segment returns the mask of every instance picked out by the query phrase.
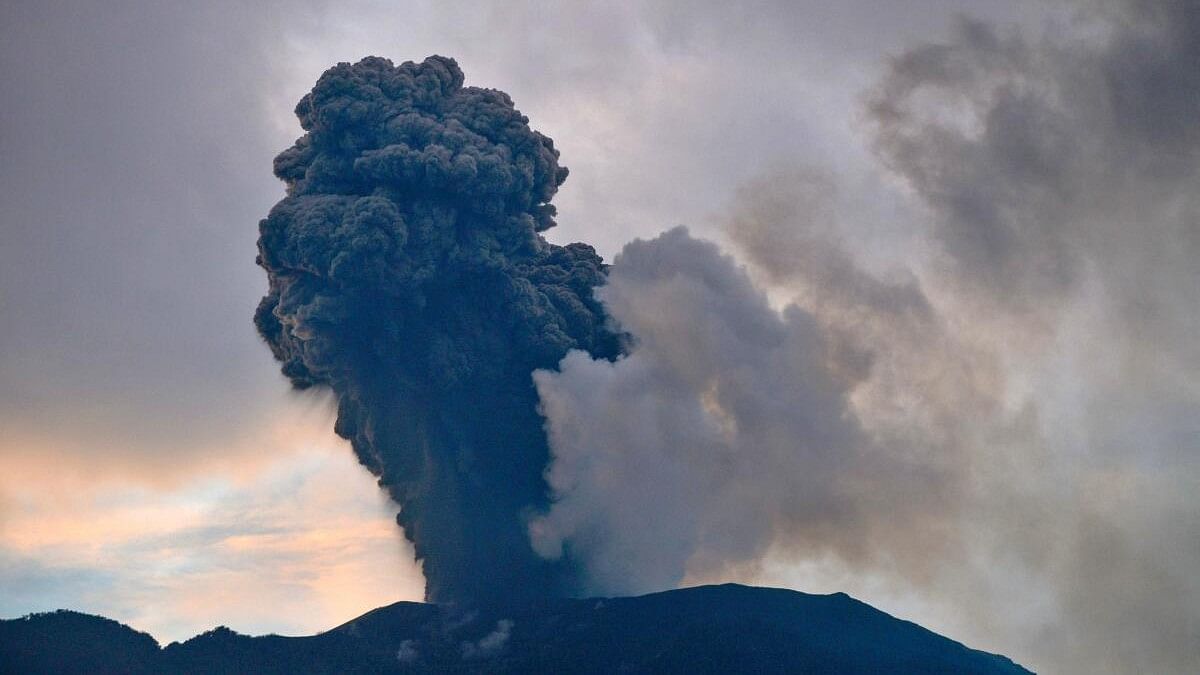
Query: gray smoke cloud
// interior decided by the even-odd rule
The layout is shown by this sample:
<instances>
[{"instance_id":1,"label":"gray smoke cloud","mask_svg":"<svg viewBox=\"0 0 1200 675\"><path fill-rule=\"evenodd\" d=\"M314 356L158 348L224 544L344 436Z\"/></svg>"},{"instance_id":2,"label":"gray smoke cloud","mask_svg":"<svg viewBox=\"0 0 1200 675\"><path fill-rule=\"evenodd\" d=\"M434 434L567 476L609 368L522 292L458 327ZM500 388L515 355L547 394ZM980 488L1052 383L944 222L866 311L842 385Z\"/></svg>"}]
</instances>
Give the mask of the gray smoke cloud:
<instances>
[{"instance_id":1,"label":"gray smoke cloud","mask_svg":"<svg viewBox=\"0 0 1200 675\"><path fill-rule=\"evenodd\" d=\"M1195 580L1200 557L1192 543L1200 537L1194 490L1198 475L1195 415L1199 408L1196 298L1200 296L1200 203L1197 198L1200 127L1200 6L1189 2L1130 1L1081 4L1067 32L1032 38L964 20L947 42L918 47L898 57L870 103L879 156L927 206L940 256L930 281L940 287L950 316L1002 337L989 347L994 359L1007 362L1007 396L1023 388L1030 412L1040 418L1037 438L1022 445L1017 457L1042 470L1016 482L1020 507L1004 506L999 487L987 494L989 525L1009 547L1009 564L1046 583L1060 619L1047 624L1037 653L1063 672L1189 672L1200 659L1200 587Z\"/></svg>"},{"instance_id":2,"label":"gray smoke cloud","mask_svg":"<svg viewBox=\"0 0 1200 675\"><path fill-rule=\"evenodd\" d=\"M636 593L676 586L699 548L719 559L746 560L758 556L790 515L803 516L812 538L839 530L854 518L853 454L861 444L860 431L845 413L844 386L826 366L825 344L818 326L803 311L778 315L728 257L679 228L656 239L631 243L616 259L610 283L599 293L612 315L638 339L634 353L615 363L596 361L576 351L561 362L561 372L539 371L536 378L556 459L547 477L558 498L549 513L532 521L531 531L536 550L553 559L568 551L587 561L594 591ZM769 481L770 475L789 475L789 481Z\"/></svg>"},{"instance_id":3,"label":"gray smoke cloud","mask_svg":"<svg viewBox=\"0 0 1200 675\"><path fill-rule=\"evenodd\" d=\"M880 252L857 249L837 174L811 166L770 171L743 186L722 219L735 259L679 230L625 247L599 296L615 320L635 338L629 354L614 362L574 353L536 377L554 458L546 474L556 500L530 523L530 536L541 555L575 557L586 565L594 592L632 592L671 587L684 580L758 574L771 558L834 565L858 579L881 579L948 607L966 639L1050 672L1191 672L1200 660L1200 514L1197 510L1198 326L1200 206L1197 202L1200 7L1189 2L1112 2L1083 5L1040 38L963 19L945 42L918 46L898 55L867 100L866 118L881 167L909 190L931 257L879 267Z\"/></svg>"},{"instance_id":4,"label":"gray smoke cloud","mask_svg":"<svg viewBox=\"0 0 1200 675\"><path fill-rule=\"evenodd\" d=\"M931 553L947 545L938 534L954 523L956 492L963 480L959 454L975 432L966 420L953 419L940 405L976 406L983 415L997 406L985 395L987 374L976 374L961 355L947 360L945 351L956 348L914 283L892 284L866 274L830 241L826 269L814 265L815 283L838 283L818 304L789 303L779 311L732 256L678 228L650 241L634 241L615 259L608 284L598 293L613 318L637 339L629 355L612 363L571 352L557 370L535 374L555 458L546 476L557 497L549 511L529 523L535 549L552 560L566 554L586 562L594 593L637 593L673 587L686 577L710 578L727 570L751 568L779 546L811 558L832 555L860 566L884 560L921 574ZM740 220L741 229L784 223L771 208L764 221ZM774 195L783 204L791 197L780 191Z\"/></svg>"},{"instance_id":5,"label":"gray smoke cloud","mask_svg":"<svg viewBox=\"0 0 1200 675\"><path fill-rule=\"evenodd\" d=\"M1096 275L1125 310L1167 322L1191 317L1155 305L1160 295L1174 296L1173 289L1193 290L1198 284L1195 185L1200 133L1194 121L1200 89L1200 9L1193 2L1141 1L1084 4L1067 39L1049 33L1040 40L998 31L986 24L962 20L948 42L917 47L897 57L869 104L878 155L928 206L945 265L959 283L970 285L1017 310L1046 307Z\"/></svg>"},{"instance_id":6,"label":"gray smoke cloud","mask_svg":"<svg viewBox=\"0 0 1200 675\"><path fill-rule=\"evenodd\" d=\"M1001 303L984 304L975 292L945 280L936 268L915 279L882 282L855 265L844 267L846 248L827 230L806 215L819 212L833 190L805 200L805 172L776 172L744 189L731 217L729 235L760 282L811 311L841 353L859 354L862 378L850 392L851 409L884 453L903 452L919 465L936 467L916 489L940 493L937 512L914 510L906 501L881 499L866 509L868 526L842 536L863 538L874 556L863 558L837 552L843 567L859 575L882 575L890 586L919 589L925 600L955 606L953 625L970 628L964 638L1013 654L1033 667L1058 672L1128 672L1149 666L1156 672L1186 672L1197 657L1194 636L1200 617L1200 594L1191 574L1200 560L1190 543L1200 531L1189 487L1198 474L1179 439L1195 427L1177 411L1197 404L1194 392L1180 391L1168 399L1137 390L1154 375L1127 365L1116 379L1103 360L1122 358L1123 342L1103 327L1112 320L1096 310L1095 296L1057 301L1062 308L1049 326L1045 316L1011 315ZM819 560L822 553L776 542L799 560ZM771 262L790 253L800 263L789 273ZM755 252L751 244L773 233L775 246ZM1095 359L1090 369L1079 360Z\"/></svg>"},{"instance_id":7,"label":"gray smoke cloud","mask_svg":"<svg viewBox=\"0 0 1200 675\"><path fill-rule=\"evenodd\" d=\"M551 199L567 174L550 139L532 130L504 92L464 86L464 75L453 60L441 57L398 65L370 56L355 64L343 63L327 71L295 109L306 134L275 159L275 174L287 184L287 194L260 224L259 264L267 271L270 287L255 316L256 325L296 388L329 387L337 397L337 433L351 441L358 458L401 507L398 519L423 565L430 600L478 602L571 593L577 587L576 568L568 561L552 564L535 555L524 532L522 513L546 505L546 488L540 473L549 458L530 374L535 368L552 366L572 347L612 358L620 348L591 292L604 278L604 264L589 245L550 245L539 234L554 225Z\"/></svg>"}]
</instances>

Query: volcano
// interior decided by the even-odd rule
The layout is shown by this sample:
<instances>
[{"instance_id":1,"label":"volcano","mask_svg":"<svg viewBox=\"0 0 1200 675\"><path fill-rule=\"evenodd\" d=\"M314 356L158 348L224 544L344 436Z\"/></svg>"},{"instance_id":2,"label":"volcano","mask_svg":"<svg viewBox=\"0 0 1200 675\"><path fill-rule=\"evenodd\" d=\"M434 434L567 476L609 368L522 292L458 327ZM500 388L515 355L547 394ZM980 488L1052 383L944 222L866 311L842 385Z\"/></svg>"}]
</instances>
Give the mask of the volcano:
<instances>
[{"instance_id":1,"label":"volcano","mask_svg":"<svg viewBox=\"0 0 1200 675\"><path fill-rule=\"evenodd\" d=\"M613 673L937 673L1012 674L1031 672L1002 656L979 651L876 609L845 594L816 595L787 590L729 584L676 590L629 598L556 599L472 607L405 602L384 606L318 635L299 637L241 635L223 626L162 649L152 637L111 620L64 610L0 622L0 673Z\"/></svg>"}]
</instances>

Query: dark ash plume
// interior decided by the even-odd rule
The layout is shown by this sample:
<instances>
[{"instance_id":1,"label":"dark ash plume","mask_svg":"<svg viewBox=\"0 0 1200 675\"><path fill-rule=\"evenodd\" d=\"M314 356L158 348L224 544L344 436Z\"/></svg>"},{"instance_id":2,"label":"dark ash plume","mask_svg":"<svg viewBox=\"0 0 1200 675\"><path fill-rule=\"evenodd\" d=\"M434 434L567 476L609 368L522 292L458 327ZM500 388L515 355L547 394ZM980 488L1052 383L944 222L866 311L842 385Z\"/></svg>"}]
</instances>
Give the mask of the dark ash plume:
<instances>
[{"instance_id":1,"label":"dark ash plume","mask_svg":"<svg viewBox=\"0 0 1200 675\"><path fill-rule=\"evenodd\" d=\"M259 263L268 273L269 289L256 314L255 323L296 388L329 387L338 398L337 434L351 441L359 460L402 507L398 519L422 563L432 601L485 601L568 593L579 587L577 568L568 560L549 562L534 554L524 528L525 515L548 506L543 472L549 455L531 372L554 367L570 348L613 359L621 349L591 291L605 279L606 266L589 245L551 245L538 234L555 225L550 201L567 174L550 139L534 131L504 92L463 86L463 73L452 59L434 56L417 65L372 57L329 69L295 109L306 134L275 159L275 174L287 183L287 194L260 224Z\"/></svg>"}]
</instances>

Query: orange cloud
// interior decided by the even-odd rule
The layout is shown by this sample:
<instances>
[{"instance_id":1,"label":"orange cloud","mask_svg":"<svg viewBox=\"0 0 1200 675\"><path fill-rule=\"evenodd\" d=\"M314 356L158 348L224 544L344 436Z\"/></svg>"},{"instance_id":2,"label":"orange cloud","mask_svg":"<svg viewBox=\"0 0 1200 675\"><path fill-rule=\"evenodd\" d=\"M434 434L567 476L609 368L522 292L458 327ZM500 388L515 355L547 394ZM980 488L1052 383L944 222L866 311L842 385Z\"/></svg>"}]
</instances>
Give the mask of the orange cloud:
<instances>
[{"instance_id":1,"label":"orange cloud","mask_svg":"<svg viewBox=\"0 0 1200 675\"><path fill-rule=\"evenodd\" d=\"M0 480L0 554L41 571L46 578L82 570L104 581L92 584L73 608L112 616L166 640L183 639L221 623L246 632L308 633L329 628L370 609L402 599L422 598L424 581L394 520L395 510L343 441L333 436L327 412L300 409L248 434L234 447L198 455L184 467L137 463L135 457L100 458L42 439L6 437L0 444L0 460L7 468ZM35 595L0 603L0 616L55 609ZM8 586L4 566L0 566L0 586Z\"/></svg>"}]
</instances>

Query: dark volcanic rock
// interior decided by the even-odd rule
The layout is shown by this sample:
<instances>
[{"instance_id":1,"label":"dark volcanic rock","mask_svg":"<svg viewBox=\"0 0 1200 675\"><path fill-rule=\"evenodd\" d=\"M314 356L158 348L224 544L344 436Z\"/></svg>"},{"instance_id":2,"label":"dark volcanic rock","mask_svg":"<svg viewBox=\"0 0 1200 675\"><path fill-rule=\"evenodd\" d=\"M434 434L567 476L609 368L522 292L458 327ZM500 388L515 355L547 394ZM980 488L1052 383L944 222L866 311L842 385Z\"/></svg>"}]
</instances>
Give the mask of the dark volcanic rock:
<instances>
[{"instance_id":1,"label":"dark volcanic rock","mask_svg":"<svg viewBox=\"0 0 1200 675\"><path fill-rule=\"evenodd\" d=\"M718 672L867 673L891 672L1005 674L1030 672L1001 656L980 652L879 611L844 594L811 595L788 590L746 587L732 584L671 591L633 598L558 600L469 608L403 602L379 608L332 630L309 637L244 636L222 627L160 650L151 637L107 619L63 611L0 622L0 673L378 673L382 672L525 673L689 673Z\"/></svg>"}]
</instances>

